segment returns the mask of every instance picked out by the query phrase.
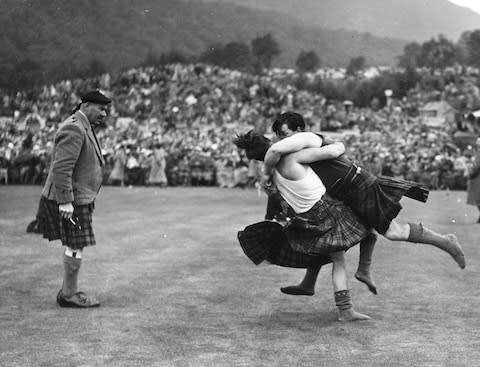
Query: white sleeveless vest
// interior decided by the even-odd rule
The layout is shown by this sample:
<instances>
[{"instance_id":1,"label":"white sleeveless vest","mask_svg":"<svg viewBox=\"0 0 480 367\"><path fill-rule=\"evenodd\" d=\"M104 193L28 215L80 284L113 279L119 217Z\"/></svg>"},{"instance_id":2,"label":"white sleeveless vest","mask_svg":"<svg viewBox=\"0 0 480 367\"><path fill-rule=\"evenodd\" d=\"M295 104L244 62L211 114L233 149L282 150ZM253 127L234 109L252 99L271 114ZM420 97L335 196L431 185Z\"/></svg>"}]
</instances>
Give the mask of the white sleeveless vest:
<instances>
[{"instance_id":1,"label":"white sleeveless vest","mask_svg":"<svg viewBox=\"0 0 480 367\"><path fill-rule=\"evenodd\" d=\"M326 191L326 189L323 183L310 166L307 166L307 173L301 180L291 180L284 178L275 168L274 172L273 179L280 193L286 202L293 208L296 213L303 213L309 210L322 198Z\"/></svg>"}]
</instances>

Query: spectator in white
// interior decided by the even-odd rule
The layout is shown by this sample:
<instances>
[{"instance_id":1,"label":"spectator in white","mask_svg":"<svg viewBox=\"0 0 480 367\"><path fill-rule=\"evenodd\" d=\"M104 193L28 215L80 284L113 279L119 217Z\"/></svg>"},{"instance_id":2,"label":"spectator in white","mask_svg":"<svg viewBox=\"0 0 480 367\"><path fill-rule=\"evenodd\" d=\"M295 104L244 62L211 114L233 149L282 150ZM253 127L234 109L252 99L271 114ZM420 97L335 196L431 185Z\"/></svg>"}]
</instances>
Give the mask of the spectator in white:
<instances>
[{"instance_id":1,"label":"spectator in white","mask_svg":"<svg viewBox=\"0 0 480 367\"><path fill-rule=\"evenodd\" d=\"M150 164L150 171L148 180L148 184L152 185L167 186L166 167L166 158L167 154L161 143L155 143L153 151L149 158Z\"/></svg>"},{"instance_id":2,"label":"spectator in white","mask_svg":"<svg viewBox=\"0 0 480 367\"><path fill-rule=\"evenodd\" d=\"M125 177L125 169L127 158L123 144L121 144L116 147L116 152L114 156L114 165L112 171L109 176L108 183L114 185L120 184L123 188Z\"/></svg>"}]
</instances>

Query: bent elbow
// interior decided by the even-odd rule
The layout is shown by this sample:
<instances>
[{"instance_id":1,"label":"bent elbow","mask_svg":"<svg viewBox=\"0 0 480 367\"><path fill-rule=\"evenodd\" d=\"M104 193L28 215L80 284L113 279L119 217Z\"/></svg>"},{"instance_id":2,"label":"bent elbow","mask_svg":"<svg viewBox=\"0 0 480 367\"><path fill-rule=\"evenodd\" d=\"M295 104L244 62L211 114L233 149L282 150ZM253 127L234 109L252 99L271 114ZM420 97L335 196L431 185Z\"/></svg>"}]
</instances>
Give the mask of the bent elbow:
<instances>
[{"instance_id":1,"label":"bent elbow","mask_svg":"<svg viewBox=\"0 0 480 367\"><path fill-rule=\"evenodd\" d=\"M274 147L271 147L268 151L266 155L269 161L274 160L278 160L281 158L282 154L282 152L278 149Z\"/></svg>"}]
</instances>

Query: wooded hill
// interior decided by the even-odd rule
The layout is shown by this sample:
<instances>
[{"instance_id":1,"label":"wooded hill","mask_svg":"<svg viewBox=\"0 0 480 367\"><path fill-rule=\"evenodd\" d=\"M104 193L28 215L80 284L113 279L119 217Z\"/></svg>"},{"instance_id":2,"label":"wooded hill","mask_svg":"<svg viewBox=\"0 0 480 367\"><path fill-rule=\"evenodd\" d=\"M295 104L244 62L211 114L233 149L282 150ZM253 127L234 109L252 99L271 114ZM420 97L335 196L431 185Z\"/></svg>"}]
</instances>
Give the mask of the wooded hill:
<instances>
[{"instance_id":1,"label":"wooded hill","mask_svg":"<svg viewBox=\"0 0 480 367\"><path fill-rule=\"evenodd\" d=\"M0 62L5 78L20 61L29 59L33 62L27 69L38 74L44 79L69 77L74 70L84 67L94 59L101 61L110 72L142 64L148 54L161 55L175 50L189 56L198 55L213 43L225 44L229 42L244 42L248 44L256 37L271 33L280 45L281 53L273 62L273 66L294 67L299 52L303 50L314 50L320 57L324 66L346 66L352 57L364 56L368 65L390 65L396 63L396 57L402 53L406 41L377 37L370 34L344 30L332 30L316 27L284 13L254 10L228 3L206 3L197 1L165 0L1 0L0 5Z\"/></svg>"}]
</instances>

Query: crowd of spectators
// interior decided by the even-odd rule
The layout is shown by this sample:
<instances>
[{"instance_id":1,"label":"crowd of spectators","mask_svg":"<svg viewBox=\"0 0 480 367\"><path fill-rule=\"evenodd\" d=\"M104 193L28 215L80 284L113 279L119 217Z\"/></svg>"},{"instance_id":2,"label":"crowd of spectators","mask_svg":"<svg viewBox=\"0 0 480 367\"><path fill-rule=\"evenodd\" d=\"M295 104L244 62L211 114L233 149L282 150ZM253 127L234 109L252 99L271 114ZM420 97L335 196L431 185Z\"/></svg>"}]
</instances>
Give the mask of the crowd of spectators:
<instances>
[{"instance_id":1,"label":"crowd of spectators","mask_svg":"<svg viewBox=\"0 0 480 367\"><path fill-rule=\"evenodd\" d=\"M228 187L255 185L260 165L248 161L231 143L235 134L255 128L267 134L272 121L278 113L289 109L305 115L309 130L325 130L346 143L348 155L377 174L396 176L421 182L432 189L465 189L465 173L473 153L468 146L454 140L457 131L480 135L476 118L463 114L480 106L478 72L452 71L445 73L444 82L435 88L419 85L402 99L389 98L385 107L374 101L369 107L358 108L349 102L327 100L323 96L295 88L295 74L275 71L258 76L201 64L172 64L155 67L135 68L116 75L105 74L97 78L65 81L33 90L14 94L0 93L0 183L41 184L48 171L53 139L58 124L67 117L79 101L79 96L87 90L99 88L113 100L107 128L98 134L106 161L105 183L116 185L200 186L205 185ZM434 100L448 101L457 112L455 121L432 127L423 120L419 112L421 105Z\"/></svg>"}]
</instances>

